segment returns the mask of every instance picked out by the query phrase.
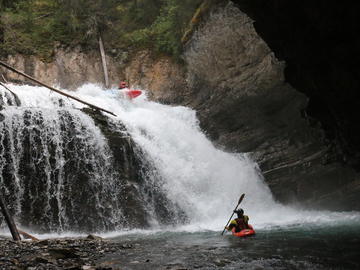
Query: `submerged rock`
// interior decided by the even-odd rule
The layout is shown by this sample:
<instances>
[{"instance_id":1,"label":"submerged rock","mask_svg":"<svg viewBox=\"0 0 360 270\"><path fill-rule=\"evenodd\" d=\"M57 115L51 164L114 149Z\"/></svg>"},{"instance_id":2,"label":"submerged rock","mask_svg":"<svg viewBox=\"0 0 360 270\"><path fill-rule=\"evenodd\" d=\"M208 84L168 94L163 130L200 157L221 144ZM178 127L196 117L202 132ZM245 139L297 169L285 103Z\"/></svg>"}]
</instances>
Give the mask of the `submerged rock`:
<instances>
[{"instance_id":1,"label":"submerged rock","mask_svg":"<svg viewBox=\"0 0 360 270\"><path fill-rule=\"evenodd\" d=\"M93 235L91 234L87 236L87 239L92 240L102 240L104 239L99 236Z\"/></svg>"}]
</instances>

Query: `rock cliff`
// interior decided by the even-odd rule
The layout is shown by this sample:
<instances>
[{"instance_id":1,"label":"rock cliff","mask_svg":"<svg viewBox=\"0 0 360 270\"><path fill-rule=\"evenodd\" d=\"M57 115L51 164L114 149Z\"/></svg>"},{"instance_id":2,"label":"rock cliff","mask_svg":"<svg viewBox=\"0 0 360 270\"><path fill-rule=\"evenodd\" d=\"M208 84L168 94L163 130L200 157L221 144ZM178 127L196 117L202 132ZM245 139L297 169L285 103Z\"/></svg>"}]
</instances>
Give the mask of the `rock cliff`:
<instances>
[{"instance_id":1,"label":"rock cliff","mask_svg":"<svg viewBox=\"0 0 360 270\"><path fill-rule=\"evenodd\" d=\"M41 81L51 85L57 85L63 88L74 89L80 86L86 82L103 84L104 80L104 75L101 63L100 52L84 52L79 47L71 50L59 49L55 49L54 61L49 63L45 62L34 56L30 56L16 55L8 56L7 63L12 66L36 78ZM119 66L114 59L108 56L107 58L107 62L110 84L114 85L117 84L120 76ZM15 73L2 69L1 70L2 74L6 77L7 80L20 83L32 83Z\"/></svg>"},{"instance_id":2,"label":"rock cliff","mask_svg":"<svg viewBox=\"0 0 360 270\"><path fill-rule=\"evenodd\" d=\"M198 111L202 126L213 140L230 151L252 152L254 157L259 163L265 178L276 198L282 202L299 203L312 207L334 209L360 209L360 206L356 199L360 191L357 171L342 162L342 154L337 145L330 140L320 122L309 115L308 97L295 89L286 82L285 72L287 63L279 61L263 39L258 35L254 26L254 21L231 3L215 10L193 37L185 54L185 59L188 65L188 80L191 91L190 105Z\"/></svg>"}]
</instances>

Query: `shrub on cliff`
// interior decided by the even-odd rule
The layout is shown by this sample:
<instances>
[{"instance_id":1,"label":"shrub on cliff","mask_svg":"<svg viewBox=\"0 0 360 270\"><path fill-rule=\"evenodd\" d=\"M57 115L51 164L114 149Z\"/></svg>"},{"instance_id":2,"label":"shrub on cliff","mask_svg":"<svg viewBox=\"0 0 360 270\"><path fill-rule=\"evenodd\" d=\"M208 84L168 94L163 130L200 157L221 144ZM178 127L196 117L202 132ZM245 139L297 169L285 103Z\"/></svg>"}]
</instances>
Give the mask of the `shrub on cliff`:
<instances>
[{"instance_id":1,"label":"shrub on cliff","mask_svg":"<svg viewBox=\"0 0 360 270\"><path fill-rule=\"evenodd\" d=\"M155 40L155 48L160 52L166 53L172 55L178 56L181 52L182 47L180 41L183 34L184 33L189 21L197 7L202 1L190 0L168 0L162 9L160 14L152 26L152 31L154 32Z\"/></svg>"},{"instance_id":2,"label":"shrub on cliff","mask_svg":"<svg viewBox=\"0 0 360 270\"><path fill-rule=\"evenodd\" d=\"M106 47L114 49L143 48L153 48L158 52L178 56L181 52L181 38L189 21L202 0L108 0L104 1L92 0L20 0L14 1L0 0L0 18L1 22L0 31L0 55L18 53L40 56L47 60L51 57L55 44L59 44L63 46L75 46L80 45L84 48L97 49L97 39L101 33Z\"/></svg>"}]
</instances>

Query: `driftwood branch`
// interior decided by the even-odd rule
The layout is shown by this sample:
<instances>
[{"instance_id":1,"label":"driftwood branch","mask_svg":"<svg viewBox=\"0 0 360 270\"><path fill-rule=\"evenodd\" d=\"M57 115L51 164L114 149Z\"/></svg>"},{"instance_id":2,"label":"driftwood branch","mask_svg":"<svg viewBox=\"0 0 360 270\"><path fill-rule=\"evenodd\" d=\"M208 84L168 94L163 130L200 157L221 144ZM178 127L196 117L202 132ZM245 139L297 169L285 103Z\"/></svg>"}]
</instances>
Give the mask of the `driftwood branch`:
<instances>
[{"instance_id":1,"label":"driftwood branch","mask_svg":"<svg viewBox=\"0 0 360 270\"><path fill-rule=\"evenodd\" d=\"M3 80L3 82L7 83L7 81L3 74L1 74L1 76Z\"/></svg>"},{"instance_id":2,"label":"driftwood branch","mask_svg":"<svg viewBox=\"0 0 360 270\"><path fill-rule=\"evenodd\" d=\"M6 89L7 90L14 95L17 95L12 91L5 85L1 82L0 81L0 85Z\"/></svg>"},{"instance_id":3,"label":"driftwood branch","mask_svg":"<svg viewBox=\"0 0 360 270\"><path fill-rule=\"evenodd\" d=\"M12 91L5 85L1 82L0 81L0 86L4 87L4 88L10 92L13 96L17 106L20 106L21 104L21 102L17 95Z\"/></svg>"},{"instance_id":4,"label":"driftwood branch","mask_svg":"<svg viewBox=\"0 0 360 270\"><path fill-rule=\"evenodd\" d=\"M10 70L27 78L51 90L58 93L59 94L67 97L77 101L90 107L96 110L99 110L105 112L114 116L116 116L115 114L107 110L92 104L91 104L76 97L63 92L46 84L41 82L34 78L20 71L19 71L5 63L1 61L0 60L0 65Z\"/></svg>"},{"instance_id":5,"label":"driftwood branch","mask_svg":"<svg viewBox=\"0 0 360 270\"><path fill-rule=\"evenodd\" d=\"M14 241L21 241L21 239L19 233L13 220L7 209L4 201L3 200L1 194L0 197L0 207L3 214L5 218L7 224L12 235Z\"/></svg>"}]
</instances>

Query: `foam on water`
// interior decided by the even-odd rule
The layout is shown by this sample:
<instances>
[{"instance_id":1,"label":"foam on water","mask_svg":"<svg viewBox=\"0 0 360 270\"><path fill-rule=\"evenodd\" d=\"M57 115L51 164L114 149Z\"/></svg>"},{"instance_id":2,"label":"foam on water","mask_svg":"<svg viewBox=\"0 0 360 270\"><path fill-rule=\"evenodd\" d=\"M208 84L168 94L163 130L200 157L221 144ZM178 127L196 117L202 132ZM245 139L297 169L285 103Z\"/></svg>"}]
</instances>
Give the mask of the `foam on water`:
<instances>
[{"instance_id":1,"label":"foam on water","mask_svg":"<svg viewBox=\"0 0 360 270\"><path fill-rule=\"evenodd\" d=\"M356 212L345 213L322 211L312 211L300 210L284 206L275 202L268 187L264 182L258 169L257 164L250 160L246 154L227 153L216 148L207 138L200 128L195 111L185 107L162 105L154 102L148 101L144 95L132 101L122 99L117 89L105 90L96 85L88 84L81 87L75 92L68 93L115 113L117 117L109 116L115 120L120 119L127 127L134 140L143 150L156 167L163 180L163 187L171 200L177 203L186 213L189 217L191 223L174 229L187 231L208 230L221 230L228 218L242 193L247 194L241 206L250 217L250 223L257 228L265 228L271 226L290 226L296 224L319 223L360 222L360 215ZM7 85L18 95L22 102L22 106L33 107L52 108L59 105L59 95L49 92L46 88L39 87ZM63 104L77 108L84 107L79 103L65 98Z\"/></svg>"}]
</instances>

